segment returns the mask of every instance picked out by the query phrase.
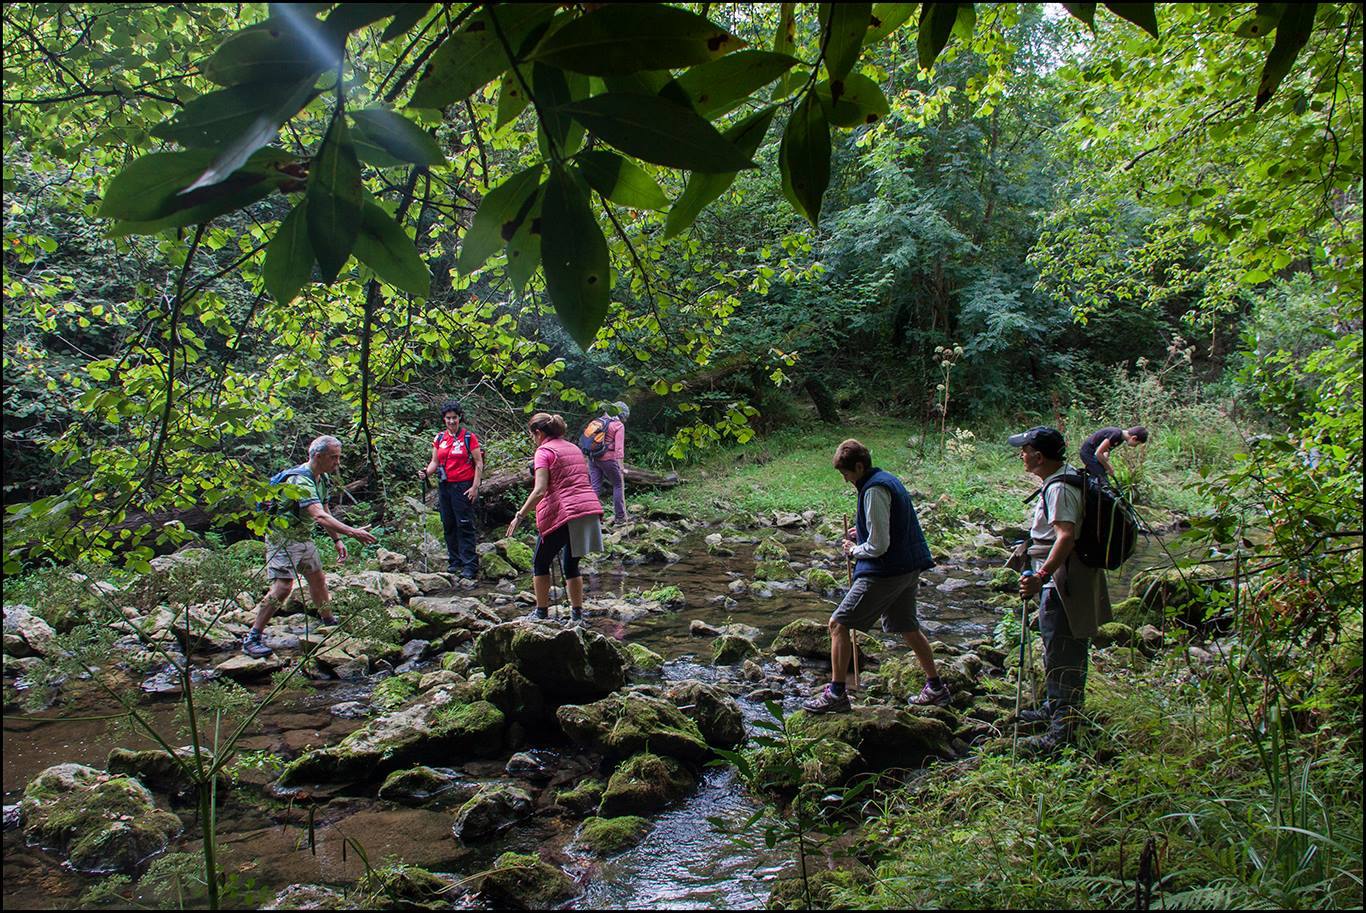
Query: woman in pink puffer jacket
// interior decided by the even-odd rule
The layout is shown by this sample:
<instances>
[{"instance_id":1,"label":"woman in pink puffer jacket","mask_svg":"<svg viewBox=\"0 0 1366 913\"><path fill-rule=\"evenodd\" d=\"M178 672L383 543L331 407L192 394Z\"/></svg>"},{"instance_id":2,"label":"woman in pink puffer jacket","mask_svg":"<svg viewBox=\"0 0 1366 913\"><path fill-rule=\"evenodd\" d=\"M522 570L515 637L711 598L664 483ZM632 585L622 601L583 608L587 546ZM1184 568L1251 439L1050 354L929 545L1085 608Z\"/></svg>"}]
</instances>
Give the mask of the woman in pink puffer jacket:
<instances>
[{"instance_id":1,"label":"woman in pink puffer jacket","mask_svg":"<svg viewBox=\"0 0 1366 913\"><path fill-rule=\"evenodd\" d=\"M560 555L574 622L581 622L584 590L579 561L585 554L603 549L601 527L602 508L590 481L587 463L583 452L574 444L563 439L568 427L561 416L537 412L529 421L528 430L536 446L534 461L534 485L532 491L507 528L507 536L511 537L521 521L534 508L539 537L533 560L533 588L536 604L534 619L548 619L551 560Z\"/></svg>"}]
</instances>

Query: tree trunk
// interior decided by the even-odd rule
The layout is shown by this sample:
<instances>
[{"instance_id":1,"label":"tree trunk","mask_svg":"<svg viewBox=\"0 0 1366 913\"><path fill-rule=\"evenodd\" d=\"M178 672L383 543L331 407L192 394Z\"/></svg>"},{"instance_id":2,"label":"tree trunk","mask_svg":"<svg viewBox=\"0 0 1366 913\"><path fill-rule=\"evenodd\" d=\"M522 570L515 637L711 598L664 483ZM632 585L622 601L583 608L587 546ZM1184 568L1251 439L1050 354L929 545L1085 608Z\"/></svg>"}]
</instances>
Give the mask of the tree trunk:
<instances>
[{"instance_id":1,"label":"tree trunk","mask_svg":"<svg viewBox=\"0 0 1366 913\"><path fill-rule=\"evenodd\" d=\"M836 403L830 390L818 376L809 375L804 382L804 388L812 400L822 421L831 424L838 424L840 420Z\"/></svg>"}]
</instances>

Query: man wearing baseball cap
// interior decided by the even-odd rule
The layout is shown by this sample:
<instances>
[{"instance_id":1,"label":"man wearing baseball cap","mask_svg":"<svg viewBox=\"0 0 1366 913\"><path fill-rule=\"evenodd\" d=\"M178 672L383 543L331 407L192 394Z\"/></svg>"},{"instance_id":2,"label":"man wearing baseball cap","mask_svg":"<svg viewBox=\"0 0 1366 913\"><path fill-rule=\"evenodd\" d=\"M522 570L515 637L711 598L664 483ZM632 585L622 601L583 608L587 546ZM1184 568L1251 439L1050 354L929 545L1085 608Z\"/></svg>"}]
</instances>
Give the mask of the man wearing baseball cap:
<instances>
[{"instance_id":1,"label":"man wearing baseball cap","mask_svg":"<svg viewBox=\"0 0 1366 913\"><path fill-rule=\"evenodd\" d=\"M1083 491L1067 477L1077 477L1077 470L1065 464L1066 442L1060 430L1040 425L1008 438L1009 445L1019 447L1024 470L1043 481L1033 511L1027 555L1033 573L1021 577L1020 594L1025 600L1040 596L1039 627L1044 646L1047 700L1044 705L1020 712L1021 722L1049 722L1049 730L1022 742L1022 747L1034 753L1048 753L1074 738L1083 704L1090 643L1099 626L1112 620L1104 571L1088 567L1072 552L1082 517Z\"/></svg>"}]
</instances>

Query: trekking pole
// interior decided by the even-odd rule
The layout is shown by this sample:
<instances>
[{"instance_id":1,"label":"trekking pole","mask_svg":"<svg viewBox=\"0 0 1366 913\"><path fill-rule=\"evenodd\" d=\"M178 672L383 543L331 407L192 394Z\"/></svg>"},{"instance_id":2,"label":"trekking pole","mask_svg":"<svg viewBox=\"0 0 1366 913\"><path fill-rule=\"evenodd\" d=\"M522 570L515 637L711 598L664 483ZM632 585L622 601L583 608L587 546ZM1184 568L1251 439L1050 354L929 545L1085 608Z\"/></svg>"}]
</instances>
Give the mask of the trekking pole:
<instances>
[{"instance_id":1,"label":"trekking pole","mask_svg":"<svg viewBox=\"0 0 1366 913\"><path fill-rule=\"evenodd\" d=\"M1026 652L1026 647L1028 632L1028 614L1029 602L1028 598L1021 596L1020 662L1017 672L1017 683L1015 708L1014 731L1012 741L1012 763L1015 759L1018 743L1020 720L1022 689L1025 674ZM1034 572L1030 569L1021 573L1021 579L1032 576ZM1032 654L1030 658L1032 667Z\"/></svg>"},{"instance_id":2,"label":"trekking pole","mask_svg":"<svg viewBox=\"0 0 1366 913\"><path fill-rule=\"evenodd\" d=\"M422 529L422 559L424 573L429 573L430 534L428 528L426 517L429 488L429 477L424 474L422 478L422 494L421 498L422 510L418 512L418 519Z\"/></svg>"},{"instance_id":3,"label":"trekking pole","mask_svg":"<svg viewBox=\"0 0 1366 913\"><path fill-rule=\"evenodd\" d=\"M850 631L851 636L853 671L853 686L852 690L856 693L859 689L859 671L857 630L851 627ZM852 556L846 553L846 565L848 586L852 589L853 581L853 563ZM844 525L841 540L842 544L849 528L849 516L844 514L843 519Z\"/></svg>"}]
</instances>

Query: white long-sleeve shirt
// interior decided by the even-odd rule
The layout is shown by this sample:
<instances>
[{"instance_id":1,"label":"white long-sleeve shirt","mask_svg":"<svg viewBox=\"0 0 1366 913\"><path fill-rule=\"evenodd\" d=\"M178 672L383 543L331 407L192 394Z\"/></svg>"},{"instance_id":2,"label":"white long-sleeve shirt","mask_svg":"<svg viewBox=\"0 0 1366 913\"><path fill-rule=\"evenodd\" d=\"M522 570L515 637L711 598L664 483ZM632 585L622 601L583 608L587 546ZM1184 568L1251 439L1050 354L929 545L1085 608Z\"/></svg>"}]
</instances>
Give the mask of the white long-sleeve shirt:
<instances>
[{"instance_id":1,"label":"white long-sleeve shirt","mask_svg":"<svg viewBox=\"0 0 1366 913\"><path fill-rule=\"evenodd\" d=\"M882 556L890 546L890 527L891 493L884 485L869 485L861 496L861 507L868 532L868 536L865 542L854 547L850 554L855 559L876 558Z\"/></svg>"}]
</instances>

